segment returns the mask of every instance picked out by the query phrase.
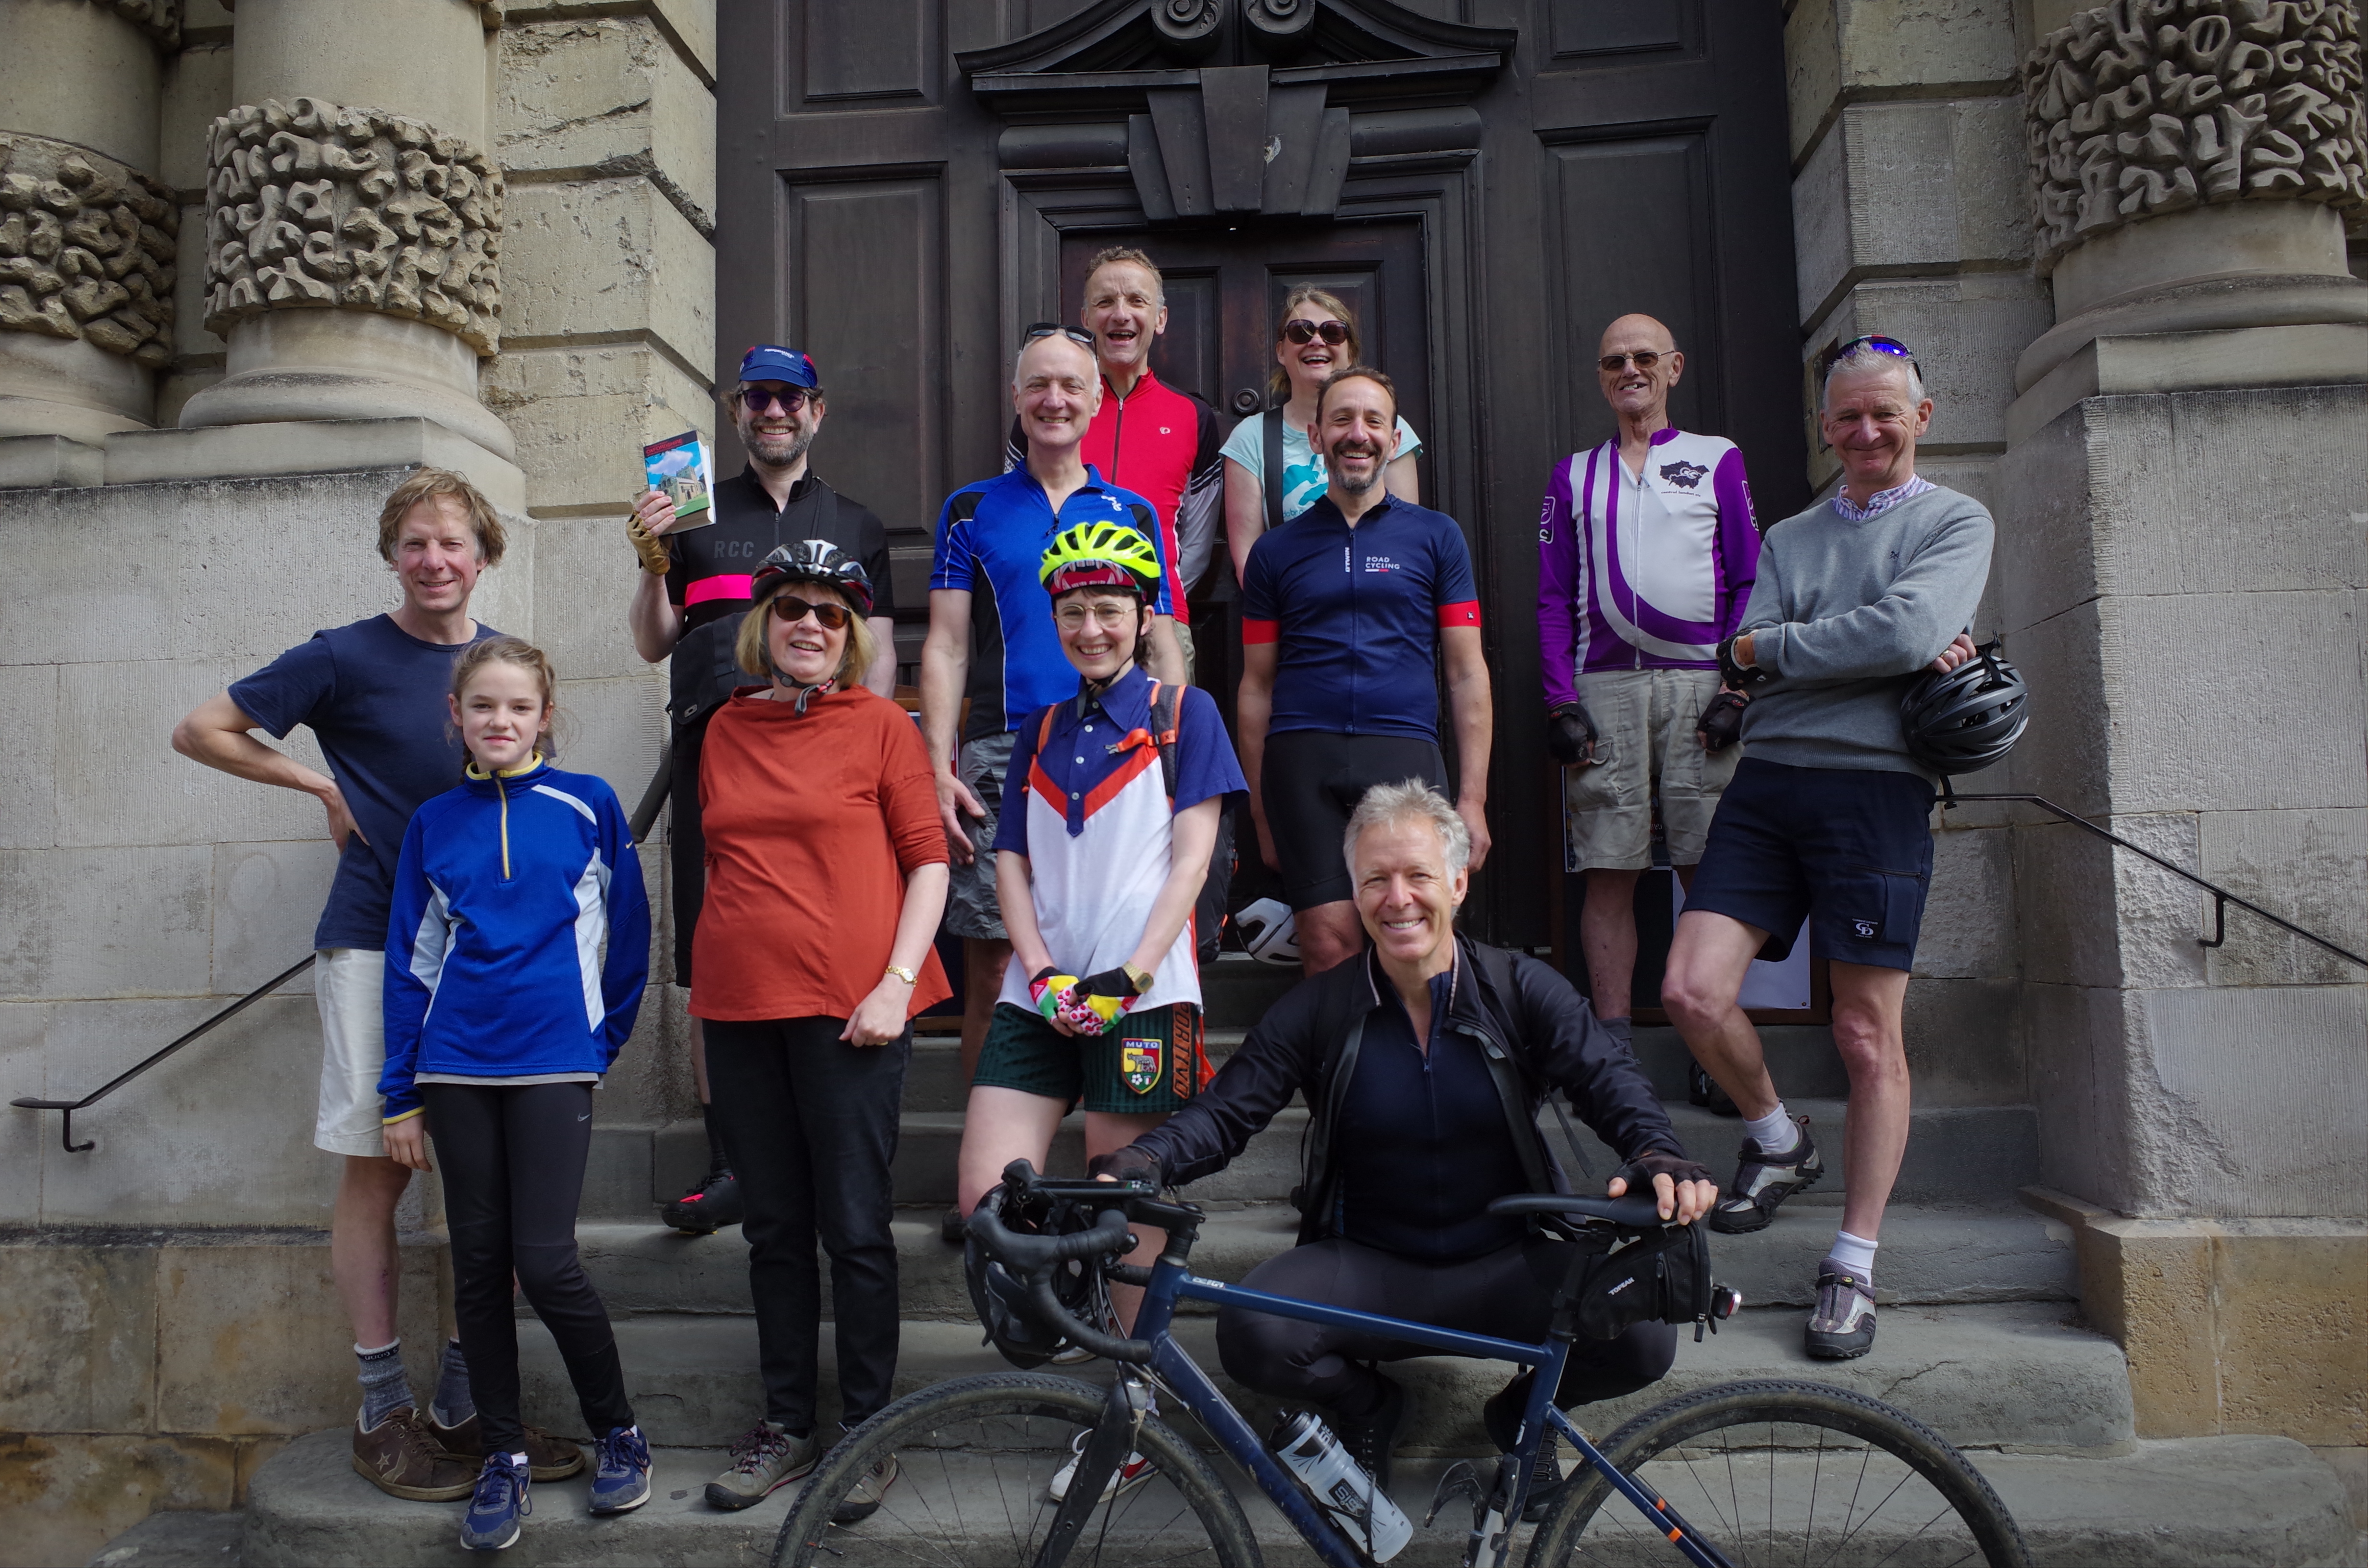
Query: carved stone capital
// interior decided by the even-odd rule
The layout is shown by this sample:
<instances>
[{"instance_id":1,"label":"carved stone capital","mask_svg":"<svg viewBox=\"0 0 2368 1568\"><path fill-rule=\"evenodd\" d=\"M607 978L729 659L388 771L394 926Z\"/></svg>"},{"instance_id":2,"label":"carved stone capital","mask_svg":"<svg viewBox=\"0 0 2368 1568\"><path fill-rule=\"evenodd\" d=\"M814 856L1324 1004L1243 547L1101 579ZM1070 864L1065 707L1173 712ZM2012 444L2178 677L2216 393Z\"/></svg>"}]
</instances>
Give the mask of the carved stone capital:
<instances>
[{"instance_id":1,"label":"carved stone capital","mask_svg":"<svg viewBox=\"0 0 2368 1568\"><path fill-rule=\"evenodd\" d=\"M2349 211L2368 204L2368 121L2363 121L2361 48L2355 0L2114 0L2048 35L2025 61L2023 75L2039 270L2044 277L2072 246L2124 224L2203 204L2264 199L2318 202Z\"/></svg>"},{"instance_id":2,"label":"carved stone capital","mask_svg":"<svg viewBox=\"0 0 2368 1568\"><path fill-rule=\"evenodd\" d=\"M166 187L122 164L76 146L33 136L0 134L0 328L84 341L154 369L170 363L178 210Z\"/></svg>"},{"instance_id":3,"label":"carved stone capital","mask_svg":"<svg viewBox=\"0 0 2368 1568\"><path fill-rule=\"evenodd\" d=\"M182 0L91 0L124 17L142 29L163 51L176 51L180 43L183 11Z\"/></svg>"},{"instance_id":4,"label":"carved stone capital","mask_svg":"<svg viewBox=\"0 0 2368 1568\"><path fill-rule=\"evenodd\" d=\"M505 185L498 165L479 148L406 116L301 98L239 108L213 122L208 162L206 326L220 334L242 319L280 308L345 308L416 319L444 328L488 357L498 349L499 265Z\"/></svg>"}]
</instances>

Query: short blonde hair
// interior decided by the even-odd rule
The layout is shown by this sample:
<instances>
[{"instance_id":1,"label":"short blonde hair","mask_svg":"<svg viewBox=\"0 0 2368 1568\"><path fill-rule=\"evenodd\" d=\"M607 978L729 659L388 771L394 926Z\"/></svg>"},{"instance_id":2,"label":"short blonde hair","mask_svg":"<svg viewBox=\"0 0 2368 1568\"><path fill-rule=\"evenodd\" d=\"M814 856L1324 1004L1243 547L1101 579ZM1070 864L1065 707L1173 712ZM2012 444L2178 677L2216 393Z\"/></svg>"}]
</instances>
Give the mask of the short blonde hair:
<instances>
[{"instance_id":1,"label":"short blonde hair","mask_svg":"<svg viewBox=\"0 0 2368 1568\"><path fill-rule=\"evenodd\" d=\"M837 588L823 583L800 583L795 586L821 588L848 608L850 615L842 658L832 677L842 688L859 684L878 655L878 642L863 611ZM776 594L793 585L786 581L744 614L734 645L738 668L750 675L769 679L775 673L768 655L766 639L770 600Z\"/></svg>"},{"instance_id":2,"label":"short blonde hair","mask_svg":"<svg viewBox=\"0 0 2368 1568\"><path fill-rule=\"evenodd\" d=\"M393 565L397 538L403 519L421 501L448 496L461 503L475 536L480 562L488 568L499 564L506 549L506 532L494 508L478 489L461 474L442 468L422 467L396 485L382 506L379 523L379 546L381 557Z\"/></svg>"}]
</instances>

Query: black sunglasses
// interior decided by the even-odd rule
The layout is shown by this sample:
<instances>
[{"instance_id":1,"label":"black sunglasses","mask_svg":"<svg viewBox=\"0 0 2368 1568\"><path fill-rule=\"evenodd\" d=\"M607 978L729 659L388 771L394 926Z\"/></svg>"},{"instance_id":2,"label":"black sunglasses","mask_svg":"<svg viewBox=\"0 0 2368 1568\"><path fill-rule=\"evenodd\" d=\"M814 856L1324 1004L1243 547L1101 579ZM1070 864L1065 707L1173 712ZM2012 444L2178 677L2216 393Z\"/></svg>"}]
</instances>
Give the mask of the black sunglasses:
<instances>
[{"instance_id":1,"label":"black sunglasses","mask_svg":"<svg viewBox=\"0 0 2368 1568\"><path fill-rule=\"evenodd\" d=\"M769 611L775 619L786 624L793 625L811 613L825 630L834 631L841 631L848 624L852 612L843 605L828 602L814 603L784 593L776 596L768 601Z\"/></svg>"},{"instance_id":2,"label":"black sunglasses","mask_svg":"<svg viewBox=\"0 0 2368 1568\"><path fill-rule=\"evenodd\" d=\"M1336 320L1315 324L1300 318L1284 323L1280 335L1293 345L1304 346L1318 338L1327 346L1337 347L1347 341L1350 332L1346 324Z\"/></svg>"},{"instance_id":3,"label":"black sunglasses","mask_svg":"<svg viewBox=\"0 0 2368 1568\"><path fill-rule=\"evenodd\" d=\"M1905 360L1920 376L1920 369L1908 347L1894 338L1880 335L1862 335L1829 347L1818 358L1818 375L1821 381L1830 371L1834 365L1857 347L1865 347L1883 354Z\"/></svg>"},{"instance_id":4,"label":"black sunglasses","mask_svg":"<svg viewBox=\"0 0 2368 1568\"><path fill-rule=\"evenodd\" d=\"M1027 328L1023 335L1023 345L1058 334L1093 351L1097 346L1094 335L1081 329L1056 323L1037 323Z\"/></svg>"},{"instance_id":5,"label":"black sunglasses","mask_svg":"<svg viewBox=\"0 0 2368 1568\"><path fill-rule=\"evenodd\" d=\"M796 416L809 401L819 401L819 392L791 388L778 392L764 385L753 385L743 388L739 393L740 402L753 414L762 415L769 405L778 403L785 415Z\"/></svg>"},{"instance_id":6,"label":"black sunglasses","mask_svg":"<svg viewBox=\"0 0 2368 1568\"><path fill-rule=\"evenodd\" d=\"M1619 373L1631 360L1639 371L1650 371L1664 356L1661 351L1643 350L1628 353L1604 355L1599 360L1600 369L1606 373Z\"/></svg>"}]
</instances>

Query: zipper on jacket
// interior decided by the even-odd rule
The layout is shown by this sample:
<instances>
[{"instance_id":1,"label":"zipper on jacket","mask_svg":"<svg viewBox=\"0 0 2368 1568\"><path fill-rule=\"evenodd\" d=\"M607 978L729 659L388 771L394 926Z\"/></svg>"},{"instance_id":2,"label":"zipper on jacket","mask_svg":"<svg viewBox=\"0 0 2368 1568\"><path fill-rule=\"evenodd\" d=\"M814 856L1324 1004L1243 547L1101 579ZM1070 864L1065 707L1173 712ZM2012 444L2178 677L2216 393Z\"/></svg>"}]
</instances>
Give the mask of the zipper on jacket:
<instances>
[{"instance_id":1,"label":"zipper on jacket","mask_svg":"<svg viewBox=\"0 0 2368 1568\"><path fill-rule=\"evenodd\" d=\"M502 881L507 882L512 880L507 829L507 790L498 772L495 777L500 805L500 824L499 829L502 866Z\"/></svg>"}]
</instances>

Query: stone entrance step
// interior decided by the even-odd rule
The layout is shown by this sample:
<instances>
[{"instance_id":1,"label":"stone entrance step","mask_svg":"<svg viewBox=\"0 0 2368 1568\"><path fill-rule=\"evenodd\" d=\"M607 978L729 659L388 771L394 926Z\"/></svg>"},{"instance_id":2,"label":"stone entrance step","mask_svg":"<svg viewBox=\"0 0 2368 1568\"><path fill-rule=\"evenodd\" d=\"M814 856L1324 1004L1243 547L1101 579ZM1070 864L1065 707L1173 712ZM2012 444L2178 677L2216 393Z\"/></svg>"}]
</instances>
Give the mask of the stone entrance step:
<instances>
[{"instance_id":1,"label":"stone entrance step","mask_svg":"<svg viewBox=\"0 0 2368 1568\"><path fill-rule=\"evenodd\" d=\"M1850 1363L1812 1363L1801 1350L1802 1312L1789 1308L1743 1312L1699 1346L1682 1336L1672 1374L1651 1390L1587 1409L1588 1426L1607 1431L1639 1410L1681 1392L1736 1378L1809 1376L1898 1403L1961 1443L2094 1452L2116 1450L2134 1438L2126 1362L2112 1341L2066 1324L2066 1309L2044 1302L1989 1306L1897 1308L1885 1312L1874 1351ZM754 1320L746 1316L666 1312L618 1317L615 1329L629 1389L644 1429L657 1444L721 1447L752 1426L761 1412ZM1409 1411L1402 1444L1408 1453L1465 1454L1486 1451L1478 1407L1512 1375L1508 1366L1452 1358L1420 1358L1395 1364L1391 1373L1409 1388ZM946 1379L1005 1369L973 1321L904 1324L896 1383L898 1397ZM522 1325L519 1338L527 1418L557 1431L585 1436L556 1349L540 1328ZM1220 1373L1212 1317L1178 1320L1178 1335L1254 1421L1270 1417L1274 1403L1234 1385ZM825 1418L838 1411L831 1327L822 1330L820 1403ZM1106 1380L1106 1365L1087 1362L1078 1375Z\"/></svg>"},{"instance_id":2,"label":"stone entrance step","mask_svg":"<svg viewBox=\"0 0 2368 1568\"><path fill-rule=\"evenodd\" d=\"M1193 1201L1283 1201L1299 1183L1300 1145L1309 1113L1294 1105L1280 1112L1227 1168L1191 1186L1184 1195ZM894 1171L895 1201L900 1205L950 1205L957 1194L957 1162L964 1119L962 1112L906 1111L903 1117ZM1045 1166L1050 1174L1065 1176L1085 1176L1084 1115L1074 1111L1062 1121Z\"/></svg>"},{"instance_id":3,"label":"stone entrance step","mask_svg":"<svg viewBox=\"0 0 2368 1568\"><path fill-rule=\"evenodd\" d=\"M2116 1456L2082 1459L1979 1450L1967 1455L2001 1495L2042 1568L2354 1568L2363 1561L2337 1477L2307 1449L2285 1437L2230 1437L2140 1442ZM264 1465L254 1479L241 1550L207 1558L221 1568L311 1568L324 1562L366 1562L387 1568L426 1568L455 1562L460 1505L406 1503L383 1495L348 1469L343 1431L300 1437ZM798 1488L790 1487L746 1513L721 1514L703 1506L700 1488L724 1463L718 1450L670 1448L657 1450L653 1501L623 1518L595 1520L585 1513L585 1479L537 1486L519 1559L547 1568L609 1568L663 1562L673 1568L746 1568L765 1561ZM1256 1492L1222 1460L1217 1467L1243 1498L1265 1561L1281 1568L1314 1563L1313 1555ZM1420 1528L1396 1563L1410 1568L1444 1568L1460 1561L1461 1529L1444 1515L1434 1528ZM1395 1494L1410 1517L1420 1521L1441 1461L1402 1461ZM108 1547L140 1546L142 1532L171 1539L154 1520ZM922 1492L945 1482L916 1474L901 1483ZM101 1553L92 1568L146 1564ZM210 1544L228 1538L220 1528L205 1532ZM1515 1542L1517 1562L1527 1551L1526 1533ZM960 1561L1002 1561L983 1551ZM159 1557L175 1567L199 1560Z\"/></svg>"},{"instance_id":4,"label":"stone entrance step","mask_svg":"<svg viewBox=\"0 0 2368 1568\"><path fill-rule=\"evenodd\" d=\"M2029 1106L1917 1108L1892 1199L1896 1203L1998 1203L2038 1179L2037 1111ZM1744 1136L1740 1122L1685 1102L1682 1090L1664 1101L1674 1131L1690 1154L1709 1166L1723 1188L1733 1180L1736 1158ZM1818 1185L1789 1200L1788 1206L1840 1206L1844 1188L1844 1100L1804 1096L1784 1101L1791 1114L1809 1117L1826 1171ZM1587 1159L1600 1177L1617 1166L1610 1150L1573 1119ZM1542 1119L1550 1143L1567 1159L1558 1123L1550 1115Z\"/></svg>"},{"instance_id":5,"label":"stone entrance step","mask_svg":"<svg viewBox=\"0 0 2368 1568\"><path fill-rule=\"evenodd\" d=\"M2025 1209L1970 1210L1897 1206L1885 1216L1878 1297L1886 1303L1937 1305L2076 1299L2077 1278L2069 1231ZM652 1223L584 1223L576 1233L585 1267L612 1312L747 1313L751 1309L746 1279L746 1251L735 1227L708 1237L688 1237ZM1713 1236L1712 1253L1718 1279L1739 1290L1750 1305L1807 1305L1814 1293L1815 1265L1830 1241L1833 1212L1786 1210L1768 1229L1744 1236ZM894 1226L900 1259L899 1299L905 1318L956 1321L972 1313L962 1275L962 1250L940 1240L938 1210L902 1210ZM1238 1280L1255 1265L1295 1244L1297 1214L1286 1206L1269 1203L1212 1211L1192 1256L1195 1268L1210 1278Z\"/></svg>"}]
</instances>

